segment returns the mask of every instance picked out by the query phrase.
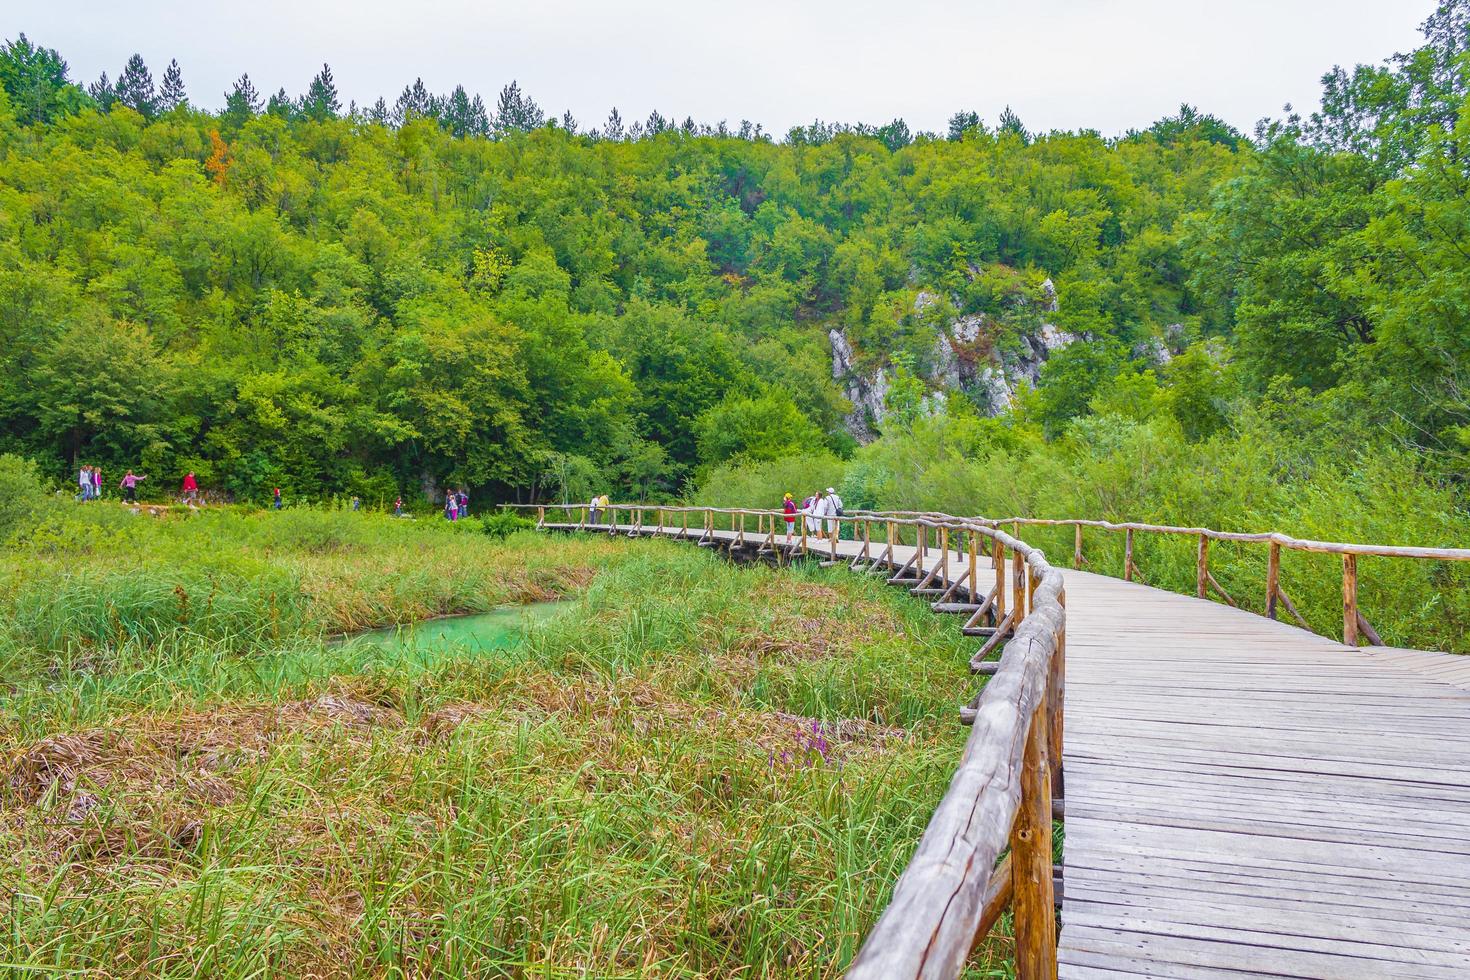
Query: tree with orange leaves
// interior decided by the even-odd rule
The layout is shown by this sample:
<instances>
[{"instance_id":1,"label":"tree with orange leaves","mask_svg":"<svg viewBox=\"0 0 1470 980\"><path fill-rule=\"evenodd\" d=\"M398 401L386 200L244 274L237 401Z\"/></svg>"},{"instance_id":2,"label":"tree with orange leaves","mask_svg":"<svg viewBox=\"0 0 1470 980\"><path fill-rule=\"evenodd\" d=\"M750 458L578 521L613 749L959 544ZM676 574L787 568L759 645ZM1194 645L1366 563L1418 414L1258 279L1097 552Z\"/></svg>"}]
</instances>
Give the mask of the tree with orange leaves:
<instances>
[{"instance_id":1,"label":"tree with orange leaves","mask_svg":"<svg viewBox=\"0 0 1470 980\"><path fill-rule=\"evenodd\" d=\"M205 171L215 183L223 186L232 161L228 145L221 137L218 130L211 130L209 136L211 147L211 152L204 164Z\"/></svg>"}]
</instances>

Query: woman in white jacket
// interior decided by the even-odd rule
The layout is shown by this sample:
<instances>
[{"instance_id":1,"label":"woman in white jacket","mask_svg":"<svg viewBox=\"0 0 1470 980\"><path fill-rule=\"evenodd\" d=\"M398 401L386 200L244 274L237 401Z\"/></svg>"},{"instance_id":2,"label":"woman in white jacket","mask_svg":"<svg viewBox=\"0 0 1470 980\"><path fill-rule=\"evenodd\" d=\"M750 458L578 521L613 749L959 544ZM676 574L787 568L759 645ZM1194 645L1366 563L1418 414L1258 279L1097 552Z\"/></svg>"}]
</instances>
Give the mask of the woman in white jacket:
<instances>
[{"instance_id":1,"label":"woman in white jacket","mask_svg":"<svg viewBox=\"0 0 1470 980\"><path fill-rule=\"evenodd\" d=\"M823 494L819 492L807 498L803 501L802 513L805 517L805 527L808 535L820 535L822 531L823 502L822 500Z\"/></svg>"}]
</instances>

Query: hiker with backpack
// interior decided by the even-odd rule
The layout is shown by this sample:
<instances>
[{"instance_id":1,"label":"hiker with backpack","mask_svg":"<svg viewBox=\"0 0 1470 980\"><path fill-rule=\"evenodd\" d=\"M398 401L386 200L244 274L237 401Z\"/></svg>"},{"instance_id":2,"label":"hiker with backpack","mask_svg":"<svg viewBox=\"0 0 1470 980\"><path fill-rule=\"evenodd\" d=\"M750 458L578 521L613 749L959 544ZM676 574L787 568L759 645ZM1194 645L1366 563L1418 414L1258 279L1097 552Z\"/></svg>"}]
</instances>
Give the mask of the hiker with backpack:
<instances>
[{"instance_id":1,"label":"hiker with backpack","mask_svg":"<svg viewBox=\"0 0 1470 980\"><path fill-rule=\"evenodd\" d=\"M832 540L836 542L840 536L840 522L835 518L841 518L844 514L843 501L833 487L828 487L825 492L825 498L828 504L828 513L832 519L827 522L827 529Z\"/></svg>"}]
</instances>

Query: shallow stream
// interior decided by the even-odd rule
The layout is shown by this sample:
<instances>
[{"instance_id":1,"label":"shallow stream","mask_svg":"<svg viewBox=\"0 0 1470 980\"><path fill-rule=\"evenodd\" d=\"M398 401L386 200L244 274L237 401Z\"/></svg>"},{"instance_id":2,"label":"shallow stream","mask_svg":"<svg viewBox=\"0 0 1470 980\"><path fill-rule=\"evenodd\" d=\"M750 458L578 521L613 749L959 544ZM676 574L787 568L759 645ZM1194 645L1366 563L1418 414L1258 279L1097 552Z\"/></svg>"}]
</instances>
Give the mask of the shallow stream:
<instances>
[{"instance_id":1,"label":"shallow stream","mask_svg":"<svg viewBox=\"0 0 1470 980\"><path fill-rule=\"evenodd\" d=\"M372 643L392 652L419 653L454 650L490 651L514 646L521 638L528 627L565 609L570 604L564 600L501 608L485 613L445 617L353 634L340 639L341 644Z\"/></svg>"}]
</instances>

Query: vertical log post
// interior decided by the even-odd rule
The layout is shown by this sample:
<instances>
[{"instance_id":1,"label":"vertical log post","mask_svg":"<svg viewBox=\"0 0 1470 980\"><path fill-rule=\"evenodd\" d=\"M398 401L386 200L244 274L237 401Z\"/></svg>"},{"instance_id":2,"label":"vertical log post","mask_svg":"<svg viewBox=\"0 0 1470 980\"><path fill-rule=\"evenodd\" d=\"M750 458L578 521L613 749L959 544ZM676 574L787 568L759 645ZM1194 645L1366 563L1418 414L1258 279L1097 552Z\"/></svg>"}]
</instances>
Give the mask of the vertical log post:
<instances>
[{"instance_id":1,"label":"vertical log post","mask_svg":"<svg viewBox=\"0 0 1470 980\"><path fill-rule=\"evenodd\" d=\"M1025 560L1020 550L1012 549L1012 583L1013 587L1012 606L1018 623L1027 613L1026 590Z\"/></svg>"},{"instance_id":2,"label":"vertical log post","mask_svg":"<svg viewBox=\"0 0 1470 980\"><path fill-rule=\"evenodd\" d=\"M1046 698L1032 717L1026 740L1020 777L1021 797L1011 834L1015 952L1018 980L1053 980L1057 975L1057 959L1052 854L1052 817L1046 729Z\"/></svg>"},{"instance_id":3,"label":"vertical log post","mask_svg":"<svg viewBox=\"0 0 1470 980\"><path fill-rule=\"evenodd\" d=\"M1357 555L1346 553L1343 557L1343 609L1344 643L1350 646L1359 646Z\"/></svg>"},{"instance_id":4,"label":"vertical log post","mask_svg":"<svg viewBox=\"0 0 1470 980\"><path fill-rule=\"evenodd\" d=\"M1197 598L1206 598L1208 593L1208 564L1209 538L1202 533L1198 538L1197 555Z\"/></svg>"},{"instance_id":5,"label":"vertical log post","mask_svg":"<svg viewBox=\"0 0 1470 980\"><path fill-rule=\"evenodd\" d=\"M885 521L887 544L887 559L890 572L895 566L893 550L895 545L895 527L890 518Z\"/></svg>"},{"instance_id":6,"label":"vertical log post","mask_svg":"<svg viewBox=\"0 0 1470 980\"><path fill-rule=\"evenodd\" d=\"M947 587L949 583L949 539L947 527L942 527L939 531L941 554L941 587Z\"/></svg>"},{"instance_id":7,"label":"vertical log post","mask_svg":"<svg viewBox=\"0 0 1470 980\"><path fill-rule=\"evenodd\" d=\"M1279 582L1281 548L1279 544L1271 542L1269 550L1266 591L1266 602L1265 609L1267 618L1277 619L1277 609L1278 597L1280 589Z\"/></svg>"},{"instance_id":8,"label":"vertical log post","mask_svg":"<svg viewBox=\"0 0 1470 980\"><path fill-rule=\"evenodd\" d=\"M863 541L862 556L865 561L871 561L870 547L871 541L871 524L870 520L865 518L862 522L863 532Z\"/></svg>"},{"instance_id":9,"label":"vertical log post","mask_svg":"<svg viewBox=\"0 0 1470 980\"><path fill-rule=\"evenodd\" d=\"M544 527L545 523L545 506L538 506L538 527Z\"/></svg>"},{"instance_id":10,"label":"vertical log post","mask_svg":"<svg viewBox=\"0 0 1470 980\"><path fill-rule=\"evenodd\" d=\"M995 575L995 587L996 597L994 609L995 623L998 627L1004 619L1006 612L1005 572L1006 566L1004 543L996 538L992 558Z\"/></svg>"},{"instance_id":11,"label":"vertical log post","mask_svg":"<svg viewBox=\"0 0 1470 980\"><path fill-rule=\"evenodd\" d=\"M1126 581L1133 582L1133 571L1134 567L1133 554L1134 533L1132 528L1125 530L1125 560L1124 577Z\"/></svg>"},{"instance_id":12,"label":"vertical log post","mask_svg":"<svg viewBox=\"0 0 1470 980\"><path fill-rule=\"evenodd\" d=\"M967 531L968 543L968 579L971 602L976 604L980 601L979 597L977 576L978 544L974 529Z\"/></svg>"},{"instance_id":13,"label":"vertical log post","mask_svg":"<svg viewBox=\"0 0 1470 980\"><path fill-rule=\"evenodd\" d=\"M1051 792L1054 799L1065 799L1063 762L1064 754L1065 668L1065 618L1057 634L1056 647L1052 659L1047 691L1048 758L1051 769ZM1064 611L1066 604L1065 590L1058 595L1058 601Z\"/></svg>"},{"instance_id":14,"label":"vertical log post","mask_svg":"<svg viewBox=\"0 0 1470 980\"><path fill-rule=\"evenodd\" d=\"M806 515L800 515L801 527L801 550L803 555L808 554L808 530L807 526Z\"/></svg>"},{"instance_id":15,"label":"vertical log post","mask_svg":"<svg viewBox=\"0 0 1470 980\"><path fill-rule=\"evenodd\" d=\"M1077 569L1081 569L1083 562L1083 526L1079 523L1075 525L1073 566Z\"/></svg>"}]
</instances>

